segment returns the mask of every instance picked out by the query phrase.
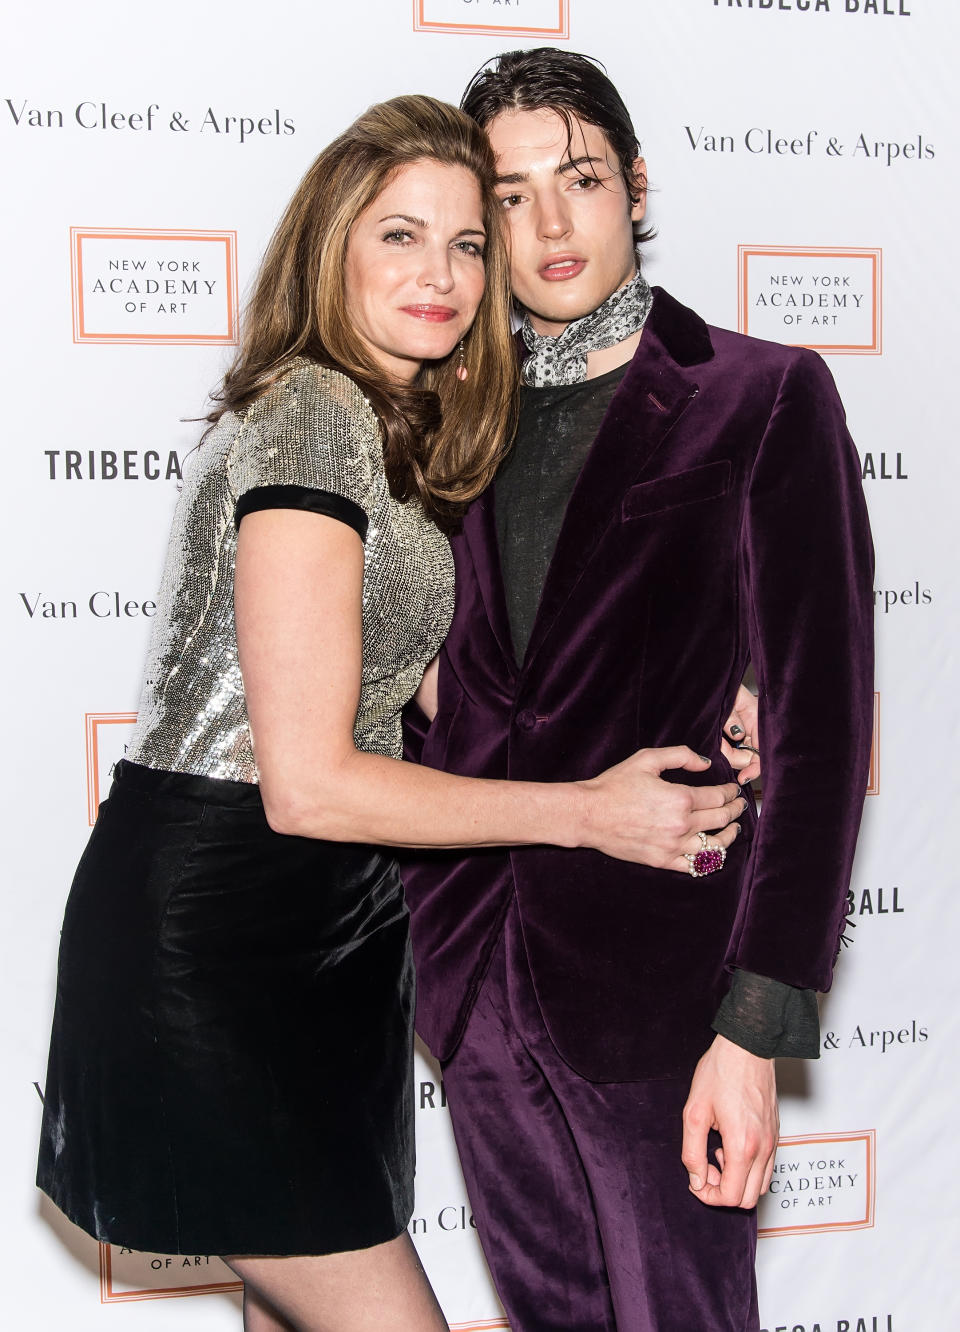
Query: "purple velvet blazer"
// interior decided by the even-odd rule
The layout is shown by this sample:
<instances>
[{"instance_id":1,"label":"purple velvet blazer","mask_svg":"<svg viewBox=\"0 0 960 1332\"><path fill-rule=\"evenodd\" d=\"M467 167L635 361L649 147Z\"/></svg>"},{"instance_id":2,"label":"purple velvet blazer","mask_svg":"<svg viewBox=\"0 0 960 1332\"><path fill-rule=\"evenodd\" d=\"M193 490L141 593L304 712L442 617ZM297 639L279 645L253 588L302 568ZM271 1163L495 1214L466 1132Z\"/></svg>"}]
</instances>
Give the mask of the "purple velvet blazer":
<instances>
[{"instance_id":1,"label":"purple velvet blazer","mask_svg":"<svg viewBox=\"0 0 960 1332\"><path fill-rule=\"evenodd\" d=\"M464 775L559 781L591 776L642 747L685 743L714 761L708 773L677 778L716 784L732 777L720 750L721 729L749 660L759 684L764 801L762 821L750 809L723 870L706 878L624 864L594 851L537 847L412 855L403 865L418 973L418 1030L441 1060L456 1048L514 891L534 984L548 1031L565 1061L595 1082L672 1076L687 1070L713 1037L709 1025L736 966L800 987L829 989L867 779L872 723L872 549L857 457L831 376L817 354L714 329L659 289L638 350L614 397L571 496L523 664L514 662L494 525L495 486L474 503L455 542L457 610L440 662L439 711L424 736L411 721L411 744L423 763Z\"/></svg>"}]
</instances>

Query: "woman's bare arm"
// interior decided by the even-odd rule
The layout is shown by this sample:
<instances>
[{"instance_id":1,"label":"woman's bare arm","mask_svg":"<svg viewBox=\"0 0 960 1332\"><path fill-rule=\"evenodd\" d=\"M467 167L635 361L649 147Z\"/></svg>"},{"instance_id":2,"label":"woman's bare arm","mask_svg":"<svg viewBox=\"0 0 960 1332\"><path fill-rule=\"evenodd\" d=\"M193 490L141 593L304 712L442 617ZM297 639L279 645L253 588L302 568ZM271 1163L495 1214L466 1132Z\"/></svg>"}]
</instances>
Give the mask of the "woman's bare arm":
<instances>
[{"instance_id":1,"label":"woman's bare arm","mask_svg":"<svg viewBox=\"0 0 960 1332\"><path fill-rule=\"evenodd\" d=\"M515 782L459 777L357 750L352 737L361 679L363 546L355 531L332 518L300 511L265 510L244 517L238 537L235 597L239 655L265 810L271 826L279 832L333 840L425 847L447 847L545 843L563 846L589 846L619 858L685 871L682 854L696 830L724 828L715 840L728 844L736 834L735 819L743 807L736 784L695 788L663 782L658 775L666 766L702 771L704 763L686 747L643 751L597 777L581 782Z\"/></svg>"}]
</instances>

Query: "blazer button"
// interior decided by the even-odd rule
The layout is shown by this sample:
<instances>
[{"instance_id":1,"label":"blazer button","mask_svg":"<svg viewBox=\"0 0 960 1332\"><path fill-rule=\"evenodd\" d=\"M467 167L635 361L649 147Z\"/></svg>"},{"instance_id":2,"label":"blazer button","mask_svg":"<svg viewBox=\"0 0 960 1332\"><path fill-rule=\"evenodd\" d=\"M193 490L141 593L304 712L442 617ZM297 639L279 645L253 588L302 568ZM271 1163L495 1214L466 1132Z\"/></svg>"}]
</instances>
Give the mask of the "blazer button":
<instances>
[{"instance_id":1,"label":"blazer button","mask_svg":"<svg viewBox=\"0 0 960 1332\"><path fill-rule=\"evenodd\" d=\"M536 715L532 710L526 709L522 709L516 716L515 721L519 729L526 731L531 731L536 727L537 721Z\"/></svg>"}]
</instances>

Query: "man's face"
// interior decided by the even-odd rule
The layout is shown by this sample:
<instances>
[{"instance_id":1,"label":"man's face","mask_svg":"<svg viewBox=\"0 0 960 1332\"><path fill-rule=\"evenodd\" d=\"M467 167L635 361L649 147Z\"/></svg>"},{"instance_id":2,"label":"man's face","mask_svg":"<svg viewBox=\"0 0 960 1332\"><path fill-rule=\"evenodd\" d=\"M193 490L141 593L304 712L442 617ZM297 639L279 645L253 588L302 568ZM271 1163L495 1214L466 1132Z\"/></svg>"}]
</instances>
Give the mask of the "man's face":
<instances>
[{"instance_id":1,"label":"man's face","mask_svg":"<svg viewBox=\"0 0 960 1332\"><path fill-rule=\"evenodd\" d=\"M574 119L571 143L562 117L548 110L502 112L486 128L497 158L498 192L506 212L511 246L511 278L514 296L527 309L536 332L555 337L572 321L590 313L636 274L632 222L642 219L645 203L631 204L617 161L604 133L596 126ZM634 171L639 183L645 170L642 159L637 159Z\"/></svg>"}]
</instances>

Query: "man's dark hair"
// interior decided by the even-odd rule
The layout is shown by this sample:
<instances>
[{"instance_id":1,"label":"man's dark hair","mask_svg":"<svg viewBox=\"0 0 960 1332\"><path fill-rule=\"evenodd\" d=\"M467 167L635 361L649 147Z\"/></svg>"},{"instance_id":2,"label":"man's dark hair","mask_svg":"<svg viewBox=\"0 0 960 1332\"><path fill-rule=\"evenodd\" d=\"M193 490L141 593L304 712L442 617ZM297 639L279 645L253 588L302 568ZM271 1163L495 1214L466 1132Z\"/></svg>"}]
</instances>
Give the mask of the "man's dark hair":
<instances>
[{"instance_id":1,"label":"man's dark hair","mask_svg":"<svg viewBox=\"0 0 960 1332\"><path fill-rule=\"evenodd\" d=\"M570 51L544 47L504 52L485 64L471 79L461 100L461 108L485 129L502 112L548 110L562 118L568 134L568 150L573 156L574 119L597 127L603 132L618 160L621 176L631 203L637 203L646 191L646 181L635 176L633 165L641 150L627 107L598 60ZM637 241L649 240L655 232L648 230L636 236Z\"/></svg>"}]
</instances>

